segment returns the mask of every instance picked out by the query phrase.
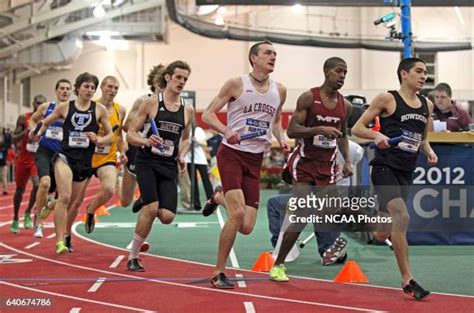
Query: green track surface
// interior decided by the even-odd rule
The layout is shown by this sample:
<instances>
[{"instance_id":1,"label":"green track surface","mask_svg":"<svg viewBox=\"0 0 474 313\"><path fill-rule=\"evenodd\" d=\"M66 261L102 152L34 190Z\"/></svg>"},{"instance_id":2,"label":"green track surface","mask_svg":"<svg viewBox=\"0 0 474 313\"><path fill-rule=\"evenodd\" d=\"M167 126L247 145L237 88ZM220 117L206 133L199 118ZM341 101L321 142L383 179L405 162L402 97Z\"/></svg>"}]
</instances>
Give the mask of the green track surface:
<instances>
[{"instance_id":1,"label":"green track surface","mask_svg":"<svg viewBox=\"0 0 474 313\"><path fill-rule=\"evenodd\" d=\"M199 214L178 214L172 225L162 225L156 219L151 233L147 240L151 246L149 253L158 255L210 264L215 264L217 245L220 229L218 217L214 214L206 218ZM474 246L410 246L410 262L416 278L423 286L433 291L467 295L474 295ZM391 250L386 246L369 245L359 240L352 234L344 234L348 241L348 258L356 261L369 278L369 284L394 287L400 287L401 280L396 261ZM127 247L132 238L137 215L132 213L130 208L112 208L110 216L99 216L100 221L93 234L85 234L83 224L78 225L77 229L80 234L96 241L123 248ZM240 267L249 270L261 252L272 250L266 212L266 203L269 197L277 192L273 190L261 190L261 203L255 228L250 236L238 235L234 248ZM339 265L322 267L315 243L313 240L302 250L299 258L294 262L287 264L289 275L332 280L343 266ZM305 238L310 234L309 227L300 237ZM190 225L181 223L197 223L196 227L184 227ZM130 223L118 228L114 223ZM225 219L225 209L221 209ZM208 274L212 274L211 266Z\"/></svg>"}]
</instances>

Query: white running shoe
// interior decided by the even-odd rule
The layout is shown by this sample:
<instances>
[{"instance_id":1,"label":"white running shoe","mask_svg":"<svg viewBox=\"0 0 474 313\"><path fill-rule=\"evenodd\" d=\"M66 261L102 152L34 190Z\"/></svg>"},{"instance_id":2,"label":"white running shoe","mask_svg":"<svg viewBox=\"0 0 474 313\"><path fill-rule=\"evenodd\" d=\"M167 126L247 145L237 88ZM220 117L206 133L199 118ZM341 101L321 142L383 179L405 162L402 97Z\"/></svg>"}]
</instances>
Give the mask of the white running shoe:
<instances>
[{"instance_id":1,"label":"white running shoe","mask_svg":"<svg viewBox=\"0 0 474 313\"><path fill-rule=\"evenodd\" d=\"M43 238L43 231L42 226L38 225L39 226L35 226L35 230L33 236L36 238Z\"/></svg>"}]
</instances>

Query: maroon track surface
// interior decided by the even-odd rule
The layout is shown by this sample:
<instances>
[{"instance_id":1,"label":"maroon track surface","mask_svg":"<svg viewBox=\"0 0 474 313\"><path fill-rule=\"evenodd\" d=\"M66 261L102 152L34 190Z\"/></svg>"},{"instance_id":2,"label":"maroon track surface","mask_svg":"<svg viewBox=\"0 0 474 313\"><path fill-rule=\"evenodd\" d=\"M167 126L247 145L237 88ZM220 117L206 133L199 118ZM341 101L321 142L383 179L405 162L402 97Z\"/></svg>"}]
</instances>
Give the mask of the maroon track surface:
<instances>
[{"instance_id":1,"label":"maroon track surface","mask_svg":"<svg viewBox=\"0 0 474 313\"><path fill-rule=\"evenodd\" d=\"M55 239L46 237L53 233L53 228L45 228L45 238L38 239L32 238L32 231L21 229L20 234L14 235L9 232L10 224L5 224L11 217L11 201L12 194L0 200L0 312L24 312L43 311L37 308L7 308L4 303L7 298L25 297L30 298L49 298L52 302L49 312L79 312L110 312L133 311L182 312L246 312L245 302L247 305L247 312L361 312L375 311L398 312L460 312L473 312L474 304L474 297L439 294L433 294L423 301L415 301L396 289L361 285L341 284L318 280L293 278L287 283L277 283L266 280L252 280L244 282L246 286L227 291L213 289L205 282L190 284L194 279L209 277L212 272L212 267L202 264L143 254L142 260L147 270L143 273L134 273L126 270L127 252L75 237L75 245L80 246L80 253L57 256L54 249ZM259 278L267 275L241 270L228 270L228 277L241 273L244 277ZM98 278L106 278L105 282L94 292L88 292ZM93 196L97 190L97 180L90 185L87 196ZM119 256L124 256L116 268L109 268ZM35 281L9 280L16 278L42 278ZM35 242L40 242L35 247L25 248ZM150 278L156 280L137 280L141 278ZM28 262L19 263L19 259Z\"/></svg>"}]
</instances>

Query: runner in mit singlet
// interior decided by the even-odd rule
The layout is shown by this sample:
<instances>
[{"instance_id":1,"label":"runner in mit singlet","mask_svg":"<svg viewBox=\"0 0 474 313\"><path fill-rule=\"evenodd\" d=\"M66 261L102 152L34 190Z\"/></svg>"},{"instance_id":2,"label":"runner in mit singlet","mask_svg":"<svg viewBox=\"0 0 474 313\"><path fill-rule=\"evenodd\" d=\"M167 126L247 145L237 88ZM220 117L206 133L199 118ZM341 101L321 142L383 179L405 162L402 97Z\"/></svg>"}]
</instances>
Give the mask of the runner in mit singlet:
<instances>
[{"instance_id":1,"label":"runner in mit singlet","mask_svg":"<svg viewBox=\"0 0 474 313\"><path fill-rule=\"evenodd\" d=\"M155 218L159 219L164 225L172 222L176 214L177 204L177 190L178 172L184 173L185 167L184 157L189 147L190 133L194 111L192 106L185 104L183 99L180 95L189 77L191 70L188 64L182 61L173 61L160 73L159 86L163 92L144 100L130 126L127 135L127 141L132 145L139 147L136 159L136 173L142 199L143 207L140 211L137 221L127 265L128 271L141 271L145 270L139 259L139 254L141 247L151 230ZM144 139L140 132L146 122L151 119L155 121L159 134L154 134L151 126Z\"/></svg>"},{"instance_id":2,"label":"runner in mit singlet","mask_svg":"<svg viewBox=\"0 0 474 313\"><path fill-rule=\"evenodd\" d=\"M53 155L59 151L63 135L62 129L63 121L58 119L50 125L41 139L39 143L39 147L36 153L35 161L38 171L40 183L36 196L36 219L34 237L39 238L43 238L42 225L42 219L48 216L40 213L50 210L41 210L46 206L48 193L56 191L56 184L53 171ZM61 79L57 81L55 90L56 96L56 101L46 102L40 105L31 118L30 125L30 134L33 134L38 122L50 115L58 104L69 100L72 92L72 86L70 81L66 79Z\"/></svg>"},{"instance_id":3,"label":"runner in mit singlet","mask_svg":"<svg viewBox=\"0 0 474 313\"><path fill-rule=\"evenodd\" d=\"M228 258L238 232L246 235L251 233L255 225L259 200L259 179L264 151L270 148L273 134L278 141L282 150L289 151L289 145L284 141L281 123L281 115L282 107L286 99L286 87L269 78L274 69L276 60L276 51L269 41L255 43L250 49L248 58L253 69L250 73L228 80L222 87L203 114L203 119L211 128L224 135L224 139L218 150L217 156L218 166L222 182L228 216L227 220L220 234L219 245L216 264L211 284L217 288L234 288L233 284L229 281L224 272ZM240 142L241 134L251 132L262 131L266 131L265 135ZM218 120L216 113L222 109L227 104L227 127Z\"/></svg>"},{"instance_id":4,"label":"runner in mit singlet","mask_svg":"<svg viewBox=\"0 0 474 313\"><path fill-rule=\"evenodd\" d=\"M111 144L113 135L111 127L108 121L108 110L101 104L96 104L92 99L98 84L98 80L96 76L86 72L79 75L74 84L76 99L66 103L59 104L47 118L43 120L42 125L35 137L37 141L52 122L58 119L63 119L63 138L60 150L53 158L55 179L57 183L58 199L54 207L55 212L54 216L56 239L56 253L60 255L69 251L64 242L67 218L67 209L69 205L75 202L92 170L92 158L96 145ZM104 128L104 135L98 137L99 125Z\"/></svg>"},{"instance_id":5,"label":"runner in mit singlet","mask_svg":"<svg viewBox=\"0 0 474 313\"><path fill-rule=\"evenodd\" d=\"M19 233L19 211L20 207L28 180L31 176L33 186L28 205L25 211L24 222L24 226L27 230L32 227L32 221L30 215L31 210L34 204L39 183L37 169L35 163L35 154L38 147L38 143L34 142L29 139L29 122L33 113L35 113L39 105L47 101L46 97L42 95L38 95L34 97L33 104L33 111L19 116L17 120L16 127L13 134L13 143L18 147L20 151L15 163L15 178L16 188L13 200L13 204L14 214L12 224L10 230L13 233Z\"/></svg>"},{"instance_id":6,"label":"runner in mit singlet","mask_svg":"<svg viewBox=\"0 0 474 313\"><path fill-rule=\"evenodd\" d=\"M430 292L422 287L415 281L409 264L407 239L406 234L409 222L409 217L406 202L405 204L419 152L423 153L427 158L428 165L432 166L437 163L438 157L431 147L428 140L428 130L432 123L433 104L426 98L418 94L425 84L427 72L425 62L417 58L408 58L401 61L398 67L397 74L400 85L400 90L382 93L376 96L369 107L353 127L352 132L355 136L373 140L377 146L376 154L371 163L372 167L371 177L377 193L381 211L388 211L392 219L391 232L375 232L376 239L384 241L390 234L394 252L402 278L402 285L403 291L418 300L427 296ZM381 132L375 132L366 126L377 116L380 117ZM401 142L392 146L388 143L388 138L403 136Z\"/></svg>"},{"instance_id":7,"label":"runner in mit singlet","mask_svg":"<svg viewBox=\"0 0 474 313\"><path fill-rule=\"evenodd\" d=\"M344 178L352 174L352 166L349 153L348 140L346 135L347 125L347 120L352 111L352 105L338 91L344 84L347 72L347 63L339 57L333 57L326 60L323 67L325 79L323 85L304 92L298 99L296 109L292 116L288 130L288 137L297 139L297 146L291 155L285 167L284 176L289 176L289 183L293 184L293 197L305 197L310 190L310 186L322 187L336 184L336 177L338 172L336 158L337 160L338 147L344 158L343 174ZM270 279L277 281L289 281L284 264L287 255L295 243L305 225L297 224L290 224L283 235L283 240L274 266L270 272ZM336 257L345 255L345 240L335 241L333 246L325 252L330 253ZM340 232L334 231L334 239L338 238ZM316 224L314 224L315 232L319 231Z\"/></svg>"}]
</instances>

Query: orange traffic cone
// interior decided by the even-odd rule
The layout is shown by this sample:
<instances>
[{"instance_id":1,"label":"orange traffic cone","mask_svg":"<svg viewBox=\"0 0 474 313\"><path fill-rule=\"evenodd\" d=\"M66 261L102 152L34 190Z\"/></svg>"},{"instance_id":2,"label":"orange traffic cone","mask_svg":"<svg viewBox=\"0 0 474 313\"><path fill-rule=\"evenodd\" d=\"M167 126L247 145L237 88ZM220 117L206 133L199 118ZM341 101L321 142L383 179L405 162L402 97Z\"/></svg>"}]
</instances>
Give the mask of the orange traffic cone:
<instances>
[{"instance_id":1,"label":"orange traffic cone","mask_svg":"<svg viewBox=\"0 0 474 313\"><path fill-rule=\"evenodd\" d=\"M81 219L82 222L85 223L87 219L87 213L84 213ZM96 224L97 222L98 224L99 220L96 215L94 215L94 220Z\"/></svg>"},{"instance_id":2,"label":"orange traffic cone","mask_svg":"<svg viewBox=\"0 0 474 313\"><path fill-rule=\"evenodd\" d=\"M272 267L273 267L274 261L274 260L269 252L262 252L259 256L254 264L251 269L252 271L263 272L269 272Z\"/></svg>"},{"instance_id":3,"label":"orange traffic cone","mask_svg":"<svg viewBox=\"0 0 474 313\"><path fill-rule=\"evenodd\" d=\"M376 116L374 120L374 127L373 125L372 130L377 132L380 131L381 127L380 120L379 116Z\"/></svg>"},{"instance_id":4,"label":"orange traffic cone","mask_svg":"<svg viewBox=\"0 0 474 313\"><path fill-rule=\"evenodd\" d=\"M110 215L110 212L104 207L106 206L102 206L98 208L95 212L96 215L106 216Z\"/></svg>"},{"instance_id":5,"label":"orange traffic cone","mask_svg":"<svg viewBox=\"0 0 474 313\"><path fill-rule=\"evenodd\" d=\"M140 197L140 193L139 189L136 189L134 193L134 195L135 199L141 198Z\"/></svg>"},{"instance_id":6,"label":"orange traffic cone","mask_svg":"<svg viewBox=\"0 0 474 313\"><path fill-rule=\"evenodd\" d=\"M346 283L368 283L368 279L367 277L363 272L355 261L347 261L343 268L342 269L335 278L333 282Z\"/></svg>"}]
</instances>

